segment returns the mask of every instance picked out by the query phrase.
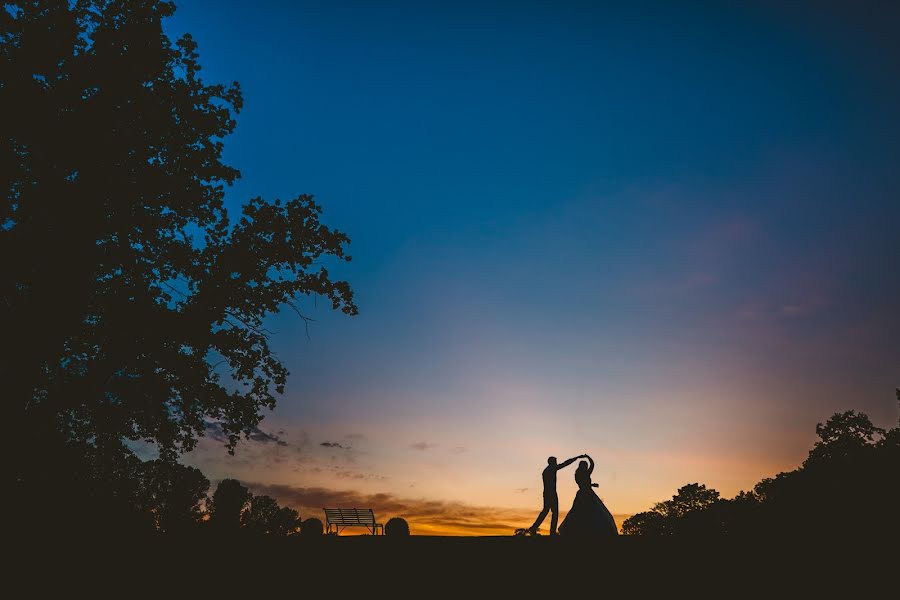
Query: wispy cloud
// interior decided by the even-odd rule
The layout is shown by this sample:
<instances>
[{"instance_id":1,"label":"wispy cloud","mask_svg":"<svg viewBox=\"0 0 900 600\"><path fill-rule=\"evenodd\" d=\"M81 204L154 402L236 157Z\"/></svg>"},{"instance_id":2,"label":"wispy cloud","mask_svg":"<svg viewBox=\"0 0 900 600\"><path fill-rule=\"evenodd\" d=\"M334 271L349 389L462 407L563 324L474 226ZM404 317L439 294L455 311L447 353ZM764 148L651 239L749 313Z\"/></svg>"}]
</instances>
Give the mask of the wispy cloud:
<instances>
[{"instance_id":1,"label":"wispy cloud","mask_svg":"<svg viewBox=\"0 0 900 600\"><path fill-rule=\"evenodd\" d=\"M276 433L267 432L261 429L257 426L254 426L245 437L248 440L265 444L272 443L281 446L287 446L290 444L282 438L284 431L280 431ZM206 421L204 424L204 431L205 435L214 440L221 443L228 443L228 437L225 433L220 423L213 421Z\"/></svg>"},{"instance_id":2,"label":"wispy cloud","mask_svg":"<svg viewBox=\"0 0 900 600\"><path fill-rule=\"evenodd\" d=\"M418 442L410 444L410 448L412 448L421 451L429 450L438 446L438 444L425 442Z\"/></svg>"},{"instance_id":3,"label":"wispy cloud","mask_svg":"<svg viewBox=\"0 0 900 600\"><path fill-rule=\"evenodd\" d=\"M253 427L248 435L250 440L262 443L273 443L282 446L288 446L288 442L284 440L278 435L266 432L257 427ZM278 432L283 435L283 431Z\"/></svg>"},{"instance_id":4,"label":"wispy cloud","mask_svg":"<svg viewBox=\"0 0 900 600\"><path fill-rule=\"evenodd\" d=\"M224 444L228 442L228 439L219 423L210 421L206 421L204 424L204 434L213 440Z\"/></svg>"},{"instance_id":5,"label":"wispy cloud","mask_svg":"<svg viewBox=\"0 0 900 600\"><path fill-rule=\"evenodd\" d=\"M320 447L329 449L331 451L330 458L332 462L339 462L355 464L360 454L360 450L357 447L356 442L364 441L366 437L361 434L352 434L344 437L343 441L324 441L319 444Z\"/></svg>"},{"instance_id":6,"label":"wispy cloud","mask_svg":"<svg viewBox=\"0 0 900 600\"><path fill-rule=\"evenodd\" d=\"M388 477L372 473L365 473L357 471L337 468L333 470L334 476L339 479L345 479L361 481L385 481L389 479Z\"/></svg>"},{"instance_id":7,"label":"wispy cloud","mask_svg":"<svg viewBox=\"0 0 900 600\"><path fill-rule=\"evenodd\" d=\"M448 451L452 454L460 454L464 453L468 451L468 449L462 446L457 446L452 448Z\"/></svg>"}]
</instances>

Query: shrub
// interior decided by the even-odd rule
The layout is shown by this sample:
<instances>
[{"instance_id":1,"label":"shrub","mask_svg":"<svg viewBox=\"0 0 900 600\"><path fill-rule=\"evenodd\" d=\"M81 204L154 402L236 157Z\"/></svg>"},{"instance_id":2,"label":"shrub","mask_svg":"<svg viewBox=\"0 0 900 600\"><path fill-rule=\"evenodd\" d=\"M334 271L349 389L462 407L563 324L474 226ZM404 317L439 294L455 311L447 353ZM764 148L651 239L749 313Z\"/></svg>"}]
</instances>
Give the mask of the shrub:
<instances>
[{"instance_id":1,"label":"shrub","mask_svg":"<svg viewBox=\"0 0 900 600\"><path fill-rule=\"evenodd\" d=\"M322 521L316 518L309 518L301 522L300 528L302 536L319 537L323 535L324 529Z\"/></svg>"},{"instance_id":2,"label":"shrub","mask_svg":"<svg viewBox=\"0 0 900 600\"><path fill-rule=\"evenodd\" d=\"M398 517L393 517L387 523L384 529L385 535L393 537L408 537L410 534L409 526L406 520Z\"/></svg>"}]
</instances>

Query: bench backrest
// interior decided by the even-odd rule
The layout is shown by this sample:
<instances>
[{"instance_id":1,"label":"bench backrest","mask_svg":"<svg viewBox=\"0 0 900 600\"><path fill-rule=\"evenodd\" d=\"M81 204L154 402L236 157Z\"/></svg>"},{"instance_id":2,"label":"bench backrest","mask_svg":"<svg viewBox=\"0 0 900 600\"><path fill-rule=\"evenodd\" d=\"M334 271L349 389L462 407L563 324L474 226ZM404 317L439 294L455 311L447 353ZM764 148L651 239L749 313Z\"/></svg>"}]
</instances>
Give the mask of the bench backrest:
<instances>
[{"instance_id":1,"label":"bench backrest","mask_svg":"<svg viewBox=\"0 0 900 600\"><path fill-rule=\"evenodd\" d=\"M371 526L375 524L375 519L373 509L341 508L324 508L327 522L342 525L364 525Z\"/></svg>"}]
</instances>

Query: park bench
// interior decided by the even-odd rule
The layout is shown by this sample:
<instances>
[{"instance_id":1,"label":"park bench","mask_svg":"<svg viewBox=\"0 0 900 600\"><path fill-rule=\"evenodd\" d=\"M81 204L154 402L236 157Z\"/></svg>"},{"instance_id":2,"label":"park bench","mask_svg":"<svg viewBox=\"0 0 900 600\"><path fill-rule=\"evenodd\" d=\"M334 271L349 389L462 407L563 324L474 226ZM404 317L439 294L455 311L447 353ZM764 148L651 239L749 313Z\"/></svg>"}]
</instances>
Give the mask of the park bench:
<instances>
[{"instance_id":1,"label":"park bench","mask_svg":"<svg viewBox=\"0 0 900 600\"><path fill-rule=\"evenodd\" d=\"M372 509L342 508L324 508L326 519L326 533L339 534L343 528L357 526L364 527L376 536L379 529L384 533L383 524L377 523Z\"/></svg>"}]
</instances>

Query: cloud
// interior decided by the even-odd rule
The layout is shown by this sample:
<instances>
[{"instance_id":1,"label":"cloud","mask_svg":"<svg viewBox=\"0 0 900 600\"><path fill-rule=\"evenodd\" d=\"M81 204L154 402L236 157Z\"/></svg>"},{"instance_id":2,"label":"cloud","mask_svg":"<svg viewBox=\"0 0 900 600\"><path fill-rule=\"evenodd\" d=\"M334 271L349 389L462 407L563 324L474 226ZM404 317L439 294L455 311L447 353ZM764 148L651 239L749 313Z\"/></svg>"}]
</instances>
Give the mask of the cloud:
<instances>
[{"instance_id":1,"label":"cloud","mask_svg":"<svg viewBox=\"0 0 900 600\"><path fill-rule=\"evenodd\" d=\"M524 493L528 491L530 489L526 487L524 488L518 488L514 490L517 493Z\"/></svg>"},{"instance_id":2,"label":"cloud","mask_svg":"<svg viewBox=\"0 0 900 600\"><path fill-rule=\"evenodd\" d=\"M206 421L204 424L204 434L208 437L220 443L227 443L229 439L218 422Z\"/></svg>"},{"instance_id":3,"label":"cloud","mask_svg":"<svg viewBox=\"0 0 900 600\"><path fill-rule=\"evenodd\" d=\"M257 426L253 426L245 438L249 440L265 444L273 443L279 446L289 446L288 442L280 437L285 434L283 430L279 431L278 435L264 431ZM228 443L228 437L223 428L221 423L213 421L206 421L204 424L204 432L206 436L220 443Z\"/></svg>"},{"instance_id":4,"label":"cloud","mask_svg":"<svg viewBox=\"0 0 900 600\"><path fill-rule=\"evenodd\" d=\"M341 479L373 481L385 481L389 479L388 477L370 473L363 473L345 469L335 468L333 471L335 477Z\"/></svg>"},{"instance_id":5,"label":"cloud","mask_svg":"<svg viewBox=\"0 0 900 600\"><path fill-rule=\"evenodd\" d=\"M360 453L353 442L363 440L365 437L360 434L352 434L344 437L346 441L341 442L333 441L325 441L320 443L319 446L334 451L330 455L331 462L341 462L355 464Z\"/></svg>"},{"instance_id":6,"label":"cloud","mask_svg":"<svg viewBox=\"0 0 900 600\"><path fill-rule=\"evenodd\" d=\"M410 444L410 448L412 448L420 451L424 451L438 446L438 444L425 442L419 442Z\"/></svg>"},{"instance_id":7,"label":"cloud","mask_svg":"<svg viewBox=\"0 0 900 600\"><path fill-rule=\"evenodd\" d=\"M457 446L451 449L448 451L452 454L460 454L464 453L468 451L468 449L462 446Z\"/></svg>"},{"instance_id":8,"label":"cloud","mask_svg":"<svg viewBox=\"0 0 900 600\"><path fill-rule=\"evenodd\" d=\"M266 444L270 443L274 443L280 446L286 446L289 444L277 435L266 432L257 427L253 427L248 436L250 440ZM283 433L283 431L279 433Z\"/></svg>"}]
</instances>

